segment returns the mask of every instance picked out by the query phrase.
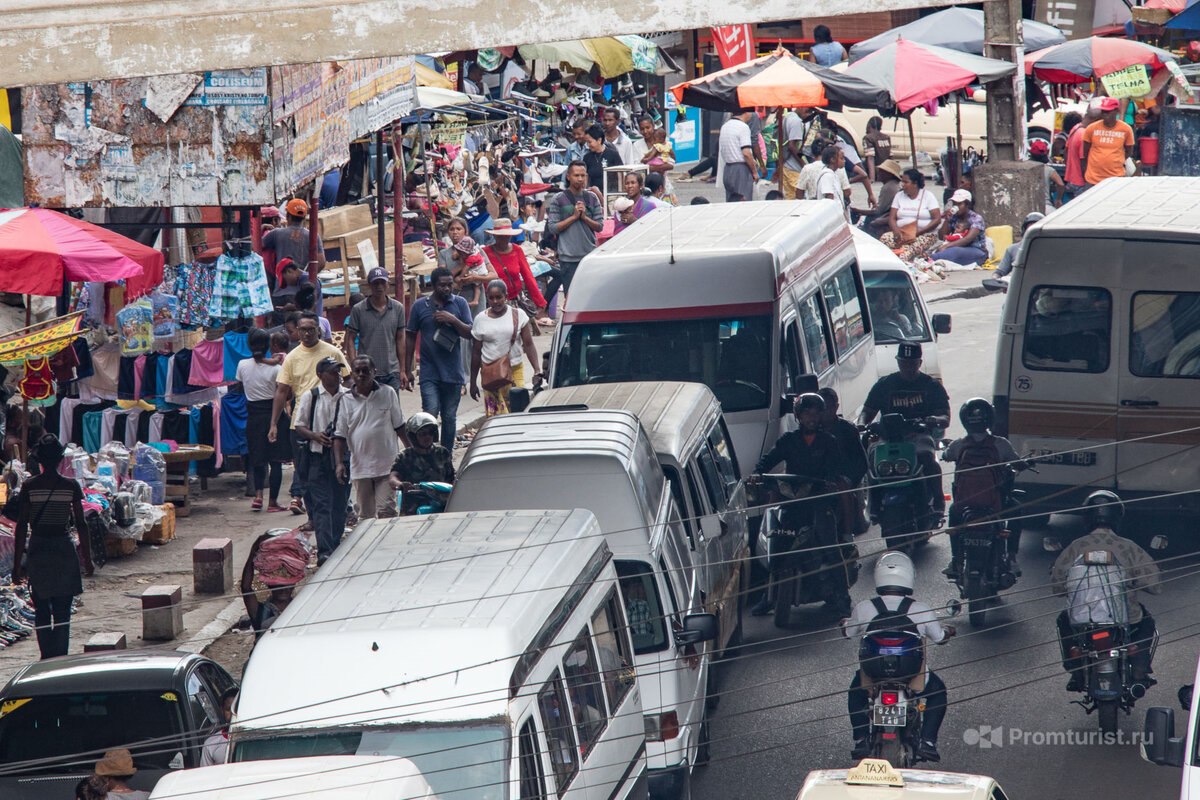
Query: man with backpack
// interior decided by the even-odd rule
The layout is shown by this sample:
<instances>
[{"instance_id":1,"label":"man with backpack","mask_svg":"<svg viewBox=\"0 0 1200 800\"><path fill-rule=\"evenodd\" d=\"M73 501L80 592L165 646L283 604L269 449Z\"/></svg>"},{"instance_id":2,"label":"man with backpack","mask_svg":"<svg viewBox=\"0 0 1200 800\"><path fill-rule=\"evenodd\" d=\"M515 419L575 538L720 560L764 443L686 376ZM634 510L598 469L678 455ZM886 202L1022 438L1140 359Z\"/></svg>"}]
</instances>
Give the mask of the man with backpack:
<instances>
[{"instance_id":1,"label":"man with backpack","mask_svg":"<svg viewBox=\"0 0 1200 800\"><path fill-rule=\"evenodd\" d=\"M993 435L990 431L994 418L994 408L984 398L971 398L960 408L959 417L967 435L952 442L943 453L942 460L956 464L952 492L953 502L949 511L950 528L956 529L965 522L968 511L974 519L1000 520L1011 474L1007 465L1020 466L1020 460L1011 444L1006 438ZM959 530L952 530L950 535L952 554L950 565L943 571L949 578L956 579L961 555ZM1007 541L1010 567L1016 572L1016 559L1019 548L1020 526L1014 526Z\"/></svg>"},{"instance_id":2,"label":"man with backpack","mask_svg":"<svg viewBox=\"0 0 1200 800\"><path fill-rule=\"evenodd\" d=\"M1102 489L1092 493L1085 501L1085 515L1090 533L1074 541L1060 553L1051 570L1052 589L1055 594L1068 596L1070 606L1057 618L1064 668L1071 673L1067 691L1084 691L1086 676L1079 664L1068 655L1076 636L1075 625L1090 624L1121 624L1127 627L1130 642L1139 646L1130 659L1133 680L1148 689L1157 683L1152 677L1152 652L1156 629L1155 620L1137 598L1139 589L1151 594L1161 594L1159 569L1147 552L1132 541L1119 535L1117 529L1123 516L1123 505L1118 495ZM1100 553L1108 553L1108 559L1096 558Z\"/></svg>"},{"instance_id":3,"label":"man with backpack","mask_svg":"<svg viewBox=\"0 0 1200 800\"><path fill-rule=\"evenodd\" d=\"M954 626L942 625L929 606L913 599L914 566L908 556L894 550L881 555L875 566L874 579L877 596L856 605L850 618L842 622L844 636L851 639L860 638L865 634L884 630L909 632L935 644L945 644L955 633ZM920 743L916 755L931 762L941 761L937 746L938 734L946 712L946 687L938 675L926 666L924 690L920 694L925 700ZM854 741L851 757L857 759L865 757L871 752L868 737L869 692L862 687L861 671L856 671L849 688L847 702Z\"/></svg>"}]
</instances>

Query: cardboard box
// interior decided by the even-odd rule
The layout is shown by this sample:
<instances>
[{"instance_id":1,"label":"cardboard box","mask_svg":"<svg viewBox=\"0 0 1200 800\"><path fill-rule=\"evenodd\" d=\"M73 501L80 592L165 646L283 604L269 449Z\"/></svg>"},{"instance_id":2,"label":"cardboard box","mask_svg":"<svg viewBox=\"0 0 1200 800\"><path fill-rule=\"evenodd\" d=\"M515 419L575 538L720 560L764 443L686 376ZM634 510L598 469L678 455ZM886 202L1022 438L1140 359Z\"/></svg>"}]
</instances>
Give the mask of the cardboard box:
<instances>
[{"instance_id":1,"label":"cardboard box","mask_svg":"<svg viewBox=\"0 0 1200 800\"><path fill-rule=\"evenodd\" d=\"M108 558L118 558L131 555L137 551L138 544L135 539L110 537L105 539L105 545Z\"/></svg>"},{"instance_id":2,"label":"cardboard box","mask_svg":"<svg viewBox=\"0 0 1200 800\"><path fill-rule=\"evenodd\" d=\"M324 243L328 244L329 240L350 232L372 225L372 218L370 206L366 204L353 204L318 210L318 231Z\"/></svg>"},{"instance_id":3,"label":"cardboard box","mask_svg":"<svg viewBox=\"0 0 1200 800\"><path fill-rule=\"evenodd\" d=\"M166 503L159 507L164 513L163 518L154 526L143 534L142 541L151 544L163 544L176 538L175 528L176 520L175 505L171 503Z\"/></svg>"}]
</instances>

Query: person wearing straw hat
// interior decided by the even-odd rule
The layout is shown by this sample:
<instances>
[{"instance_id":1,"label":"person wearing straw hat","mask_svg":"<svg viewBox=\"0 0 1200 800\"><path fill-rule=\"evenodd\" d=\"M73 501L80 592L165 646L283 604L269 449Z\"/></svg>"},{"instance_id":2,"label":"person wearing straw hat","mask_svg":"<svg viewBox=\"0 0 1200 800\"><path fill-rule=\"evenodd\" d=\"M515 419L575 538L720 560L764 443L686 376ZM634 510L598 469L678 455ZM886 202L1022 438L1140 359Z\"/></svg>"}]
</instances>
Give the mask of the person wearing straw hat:
<instances>
[{"instance_id":1,"label":"person wearing straw hat","mask_svg":"<svg viewBox=\"0 0 1200 800\"><path fill-rule=\"evenodd\" d=\"M873 167L877 177L882 183L879 192L875 209L866 209L852 208L853 211L864 216L862 224L863 229L877 237L889 229L890 208L897 192L900 188L900 177L903 170L895 160L888 159Z\"/></svg>"},{"instance_id":2,"label":"person wearing straw hat","mask_svg":"<svg viewBox=\"0 0 1200 800\"><path fill-rule=\"evenodd\" d=\"M134 765L130 751L123 748L106 752L103 758L96 763L95 775L104 778L108 778L107 796L106 800L148 800L151 794L147 791L131 789L126 782L138 771Z\"/></svg>"},{"instance_id":3,"label":"person wearing straw hat","mask_svg":"<svg viewBox=\"0 0 1200 800\"><path fill-rule=\"evenodd\" d=\"M554 324L546 315L546 301L542 294L523 250L512 243L512 238L521 235L522 231L513 227L510 219L501 217L496 219L496 227L490 232L496 241L493 245L484 248L485 253L494 266L497 274L507 287L507 299L511 305L522 307L531 317L536 316L539 325L550 325Z\"/></svg>"}]
</instances>

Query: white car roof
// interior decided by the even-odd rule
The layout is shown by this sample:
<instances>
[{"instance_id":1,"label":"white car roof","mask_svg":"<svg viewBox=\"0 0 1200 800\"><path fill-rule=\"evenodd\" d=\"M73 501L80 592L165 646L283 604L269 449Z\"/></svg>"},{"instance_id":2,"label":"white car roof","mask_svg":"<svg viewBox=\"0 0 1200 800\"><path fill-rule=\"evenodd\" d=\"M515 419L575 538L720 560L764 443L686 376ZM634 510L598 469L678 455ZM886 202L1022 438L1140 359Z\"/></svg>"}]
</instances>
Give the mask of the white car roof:
<instances>
[{"instance_id":1,"label":"white car roof","mask_svg":"<svg viewBox=\"0 0 1200 800\"><path fill-rule=\"evenodd\" d=\"M157 784L151 795L152 800L295 800L391 800L396 797L414 800L435 800L435 795L424 777L409 759L398 757L345 755L244 762L169 772Z\"/></svg>"},{"instance_id":2,"label":"white car roof","mask_svg":"<svg viewBox=\"0 0 1200 800\"><path fill-rule=\"evenodd\" d=\"M994 780L987 776L927 770L911 769L895 770L902 776L904 783L903 787L861 785L846 782L848 769L833 770L817 770L809 773L798 795L796 800L989 800L990 789L995 785Z\"/></svg>"}]
</instances>

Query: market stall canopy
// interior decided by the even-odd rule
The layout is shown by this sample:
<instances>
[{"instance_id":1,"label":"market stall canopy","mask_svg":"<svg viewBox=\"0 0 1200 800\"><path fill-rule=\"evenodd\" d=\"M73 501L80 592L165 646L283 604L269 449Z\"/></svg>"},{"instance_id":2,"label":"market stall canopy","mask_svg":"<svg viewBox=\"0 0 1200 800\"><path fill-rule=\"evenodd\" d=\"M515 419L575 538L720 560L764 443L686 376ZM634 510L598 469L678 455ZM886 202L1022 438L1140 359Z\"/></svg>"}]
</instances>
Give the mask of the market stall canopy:
<instances>
[{"instance_id":1,"label":"market stall canopy","mask_svg":"<svg viewBox=\"0 0 1200 800\"><path fill-rule=\"evenodd\" d=\"M115 0L23 0L0 3L0 85L23 86L165 74L390 56L397 54L493 47L498 43L517 45L540 40L548 29L561 39L711 27L734 24L946 5L945 0L675 0L660 3L620 0L603 8L570 3L546 5L515 0L497 0L482 15L475 4L447 4L438 0L279 0L266 4L249 4L241 0L207 0L203 3Z\"/></svg>"},{"instance_id":2,"label":"market stall canopy","mask_svg":"<svg viewBox=\"0 0 1200 800\"><path fill-rule=\"evenodd\" d=\"M418 61L415 65L415 74L418 87L431 87L448 90L453 90L454 86L449 78L435 69L429 67Z\"/></svg>"},{"instance_id":3,"label":"market stall canopy","mask_svg":"<svg viewBox=\"0 0 1200 800\"><path fill-rule=\"evenodd\" d=\"M851 46L848 59L853 62L879 50L891 42L901 39L944 47L982 56L984 49L984 15L982 10L958 7L954 7L925 16L913 22L895 28ZM1066 36L1058 28L1026 18L1022 23L1025 49L1029 51L1046 48L1066 41Z\"/></svg>"},{"instance_id":4,"label":"market stall canopy","mask_svg":"<svg viewBox=\"0 0 1200 800\"><path fill-rule=\"evenodd\" d=\"M107 282L125 279L127 297L137 296L162 282L164 258L161 252L106 229L52 210L42 208L0 209L0 291L46 296L60 296L65 281L84 282Z\"/></svg>"},{"instance_id":5,"label":"market stall canopy","mask_svg":"<svg viewBox=\"0 0 1200 800\"><path fill-rule=\"evenodd\" d=\"M1169 52L1134 40L1103 37L1089 37L1073 41L1028 54L1024 64L1025 73L1053 83L1085 83L1096 77L1108 75L1135 65L1146 65L1151 73L1177 58Z\"/></svg>"},{"instance_id":6,"label":"market stall canopy","mask_svg":"<svg viewBox=\"0 0 1200 800\"><path fill-rule=\"evenodd\" d=\"M975 83L986 83L1016 72L1016 65L1010 62L978 56L956 50L900 39L889 44L849 66L843 74L858 78L885 91L899 111L904 113L933 99Z\"/></svg>"},{"instance_id":7,"label":"market stall canopy","mask_svg":"<svg viewBox=\"0 0 1200 800\"><path fill-rule=\"evenodd\" d=\"M592 56L581 40L568 40L570 41L549 42L521 45L518 50L523 59L527 61L535 59L548 61L553 64L565 64L573 68L586 71L591 69L594 63Z\"/></svg>"},{"instance_id":8,"label":"market stall canopy","mask_svg":"<svg viewBox=\"0 0 1200 800\"><path fill-rule=\"evenodd\" d=\"M886 91L859 78L836 72L801 59L783 49L773 53L670 88L679 103L706 109L731 111L742 107L765 106L801 107L822 106L830 102L865 108L884 108L892 106Z\"/></svg>"},{"instance_id":9,"label":"market stall canopy","mask_svg":"<svg viewBox=\"0 0 1200 800\"><path fill-rule=\"evenodd\" d=\"M473 103L471 95L450 89L427 86L418 86L416 92L417 108L429 110L452 106L456 106Z\"/></svg>"}]
</instances>

